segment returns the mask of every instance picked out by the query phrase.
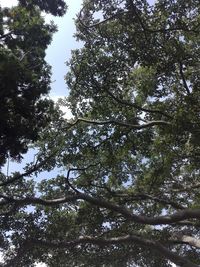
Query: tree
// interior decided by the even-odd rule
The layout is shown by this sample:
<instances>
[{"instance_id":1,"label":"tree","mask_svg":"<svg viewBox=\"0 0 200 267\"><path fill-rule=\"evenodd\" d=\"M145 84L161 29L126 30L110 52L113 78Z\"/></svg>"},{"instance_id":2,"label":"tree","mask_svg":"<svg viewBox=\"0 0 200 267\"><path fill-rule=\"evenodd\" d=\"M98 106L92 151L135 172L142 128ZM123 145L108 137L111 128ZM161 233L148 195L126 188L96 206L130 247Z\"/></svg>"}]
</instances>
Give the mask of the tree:
<instances>
[{"instance_id":1,"label":"tree","mask_svg":"<svg viewBox=\"0 0 200 267\"><path fill-rule=\"evenodd\" d=\"M51 13L53 15L58 16L62 16L65 14L67 6L66 5L65 1L61 0L25 0L19 0L20 5L29 9L31 9L36 6L37 7L41 8L39 9L47 13Z\"/></svg>"},{"instance_id":2,"label":"tree","mask_svg":"<svg viewBox=\"0 0 200 267\"><path fill-rule=\"evenodd\" d=\"M0 30L0 71L1 97L0 118L1 122L0 133L0 165L2 165L8 157L19 160L27 150L28 144L32 141L37 141L39 130L45 127L50 120L49 112L53 107L52 101L43 98L50 91L50 76L51 74L50 67L45 60L45 50L51 41L52 35L56 29L55 25L45 23L38 6L43 10L50 12L56 15L63 15L65 11L65 3L62 1L54 1L54 5L51 1L20 1L19 5L12 8L0 8L0 19L1 23Z\"/></svg>"},{"instance_id":3,"label":"tree","mask_svg":"<svg viewBox=\"0 0 200 267\"><path fill-rule=\"evenodd\" d=\"M199 234L199 220L200 216L199 201L199 162L200 158L199 133L199 62L200 46L199 32L200 19L199 15L200 7L199 1L159 0L151 7L147 1L86 0L76 21L77 29L76 37L84 43L83 48L73 51L72 57L69 63L70 71L65 78L70 90L68 102L74 117L70 120L59 119L59 114L52 115L51 125L40 132L40 139L37 144L40 149L36 163L28 167L23 174L16 173L9 177L2 176L1 189L2 250L8 250L5 258L7 266L31 266L36 261L46 262L48 266L159 266L171 266L170 261L181 267L200 267L199 252L200 245ZM34 174L43 170L51 170L56 167L64 168L63 174L51 179L47 178L34 186ZM27 209L30 205L34 206L33 210ZM31 174L33 179L27 179Z\"/></svg>"}]
</instances>

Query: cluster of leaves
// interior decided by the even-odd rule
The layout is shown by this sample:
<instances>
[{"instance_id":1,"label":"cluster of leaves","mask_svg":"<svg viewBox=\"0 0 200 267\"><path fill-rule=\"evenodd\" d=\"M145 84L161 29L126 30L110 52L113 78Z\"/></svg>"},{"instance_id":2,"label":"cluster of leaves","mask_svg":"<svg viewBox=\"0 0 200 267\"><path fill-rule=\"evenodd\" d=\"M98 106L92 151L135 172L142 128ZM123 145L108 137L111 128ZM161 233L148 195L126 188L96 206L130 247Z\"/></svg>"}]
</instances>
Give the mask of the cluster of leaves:
<instances>
[{"instance_id":1,"label":"cluster of leaves","mask_svg":"<svg viewBox=\"0 0 200 267\"><path fill-rule=\"evenodd\" d=\"M45 13L49 13L55 16L62 16L65 14L67 7L65 1L61 0L24 0L19 0L20 5L24 7L26 7L26 9L31 9L35 7L39 7L40 9L41 10L45 12Z\"/></svg>"},{"instance_id":2,"label":"cluster of leaves","mask_svg":"<svg viewBox=\"0 0 200 267\"><path fill-rule=\"evenodd\" d=\"M73 114L73 120L59 119L59 114L52 114L51 124L40 132L38 163L32 166L23 174L17 174L13 177L2 177L1 189L9 187L14 183L20 187L22 178L43 170L50 170L57 167L63 167L63 174L51 179L46 178L32 190L30 196L21 189L21 195L14 196L11 192L1 196L2 218L8 221L8 230L14 232L10 237L6 261L9 266L31 266L37 261L43 261L49 266L138 266L142 267L171 266L170 261L181 267L196 267L200 265L199 220L200 216L199 201L200 174L199 169L200 151L199 136L200 132L199 117L200 97L199 93L200 19L200 1L158 0L152 7L147 1L127 0L85 0L76 21L77 29L76 37L84 43L83 48L73 51L69 64L70 70L66 77L70 92L68 102ZM31 205L35 206L31 212L23 209ZM4 213L9 206L11 213ZM16 211L12 212L14 206Z\"/></svg>"},{"instance_id":3,"label":"cluster of leaves","mask_svg":"<svg viewBox=\"0 0 200 267\"><path fill-rule=\"evenodd\" d=\"M65 11L65 3L62 1L52 3L52 1L21 1L17 6L10 8L4 8L0 7L0 19L1 23L0 30L0 79L1 89L0 94L1 98L0 117L1 124L0 131L0 165L3 164L8 156L15 159L20 159L22 154L26 152L29 141L36 141L40 130L45 127L50 120L50 114L53 107L53 102L43 97L50 91L50 78L51 74L50 67L45 60L45 50L50 43L52 38L52 34L57 30L55 24L46 24L41 14L40 9L55 14L63 15Z\"/></svg>"}]
</instances>

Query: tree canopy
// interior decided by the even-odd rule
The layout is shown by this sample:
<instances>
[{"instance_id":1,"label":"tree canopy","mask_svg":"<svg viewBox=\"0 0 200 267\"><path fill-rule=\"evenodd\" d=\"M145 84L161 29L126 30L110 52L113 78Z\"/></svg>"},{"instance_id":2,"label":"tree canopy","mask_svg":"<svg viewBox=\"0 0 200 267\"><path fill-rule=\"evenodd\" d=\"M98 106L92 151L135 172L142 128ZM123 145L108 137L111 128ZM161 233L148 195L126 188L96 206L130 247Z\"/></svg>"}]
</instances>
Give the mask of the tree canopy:
<instances>
[{"instance_id":1,"label":"tree canopy","mask_svg":"<svg viewBox=\"0 0 200 267\"><path fill-rule=\"evenodd\" d=\"M0 95L1 96L0 117L1 124L0 127L0 164L4 163L6 158L10 157L16 159L20 159L27 150L27 146L30 141L36 141L38 137L38 133L40 129L45 127L50 118L50 111L53 107L52 102L41 97L47 94L50 89L50 76L51 74L50 67L45 60L45 50L51 41L52 35L56 30L56 26L52 24L46 24L39 8L56 15L62 15L65 11L65 3L62 1L52 3L52 1L20 1L19 5L11 8L4 8L0 7L0 77L1 90Z\"/></svg>"},{"instance_id":2,"label":"tree canopy","mask_svg":"<svg viewBox=\"0 0 200 267\"><path fill-rule=\"evenodd\" d=\"M40 128L40 137L34 145L39 150L36 162L28 164L23 173L15 173L9 176L1 175L0 192L1 220L1 248L5 253L5 266L33 266L36 261L43 261L49 266L111 266L168 267L172 263L184 267L200 267L200 210L199 203L200 173L199 169L200 153L200 96L199 91L200 77L199 69L200 47L200 1L159 0L152 6L145 0L85 0L76 21L77 31L75 37L83 42L83 47L73 51L66 80L70 93L66 103L71 109L73 116L70 120L63 118L59 113L51 112L51 123L44 128ZM55 169L60 167L63 172L52 179L44 172L42 182L36 179L38 173Z\"/></svg>"}]
</instances>

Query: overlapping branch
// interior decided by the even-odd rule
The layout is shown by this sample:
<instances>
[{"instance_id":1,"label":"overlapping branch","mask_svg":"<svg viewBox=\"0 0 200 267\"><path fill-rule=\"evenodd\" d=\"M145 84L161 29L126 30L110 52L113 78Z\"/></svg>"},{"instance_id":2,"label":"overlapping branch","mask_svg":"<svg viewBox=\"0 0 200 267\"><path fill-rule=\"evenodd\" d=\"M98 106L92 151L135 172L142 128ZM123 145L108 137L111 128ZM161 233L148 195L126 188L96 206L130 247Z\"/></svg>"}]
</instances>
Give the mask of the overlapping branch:
<instances>
[{"instance_id":1,"label":"overlapping branch","mask_svg":"<svg viewBox=\"0 0 200 267\"><path fill-rule=\"evenodd\" d=\"M42 246L45 247L54 249L55 248L65 249L80 245L90 244L99 246L103 246L118 245L126 243L131 243L139 245L145 247L150 250L155 250L159 252L168 259L179 266L190 267L198 267L200 266L193 263L187 259L171 251L166 247L161 244L160 242L147 239L142 237L143 236L131 235L125 235L127 236L122 236L110 238L93 237L89 236L84 236L73 240L69 240L65 242L57 242L40 240L32 239L27 241L29 244Z\"/></svg>"},{"instance_id":2,"label":"overlapping branch","mask_svg":"<svg viewBox=\"0 0 200 267\"><path fill-rule=\"evenodd\" d=\"M72 195L62 197L57 199L47 200L41 198L33 197L17 198L11 197L7 199L3 199L0 203L0 206L4 206L8 204L14 204L17 206L35 205L37 204L45 206L53 206L80 200L83 200L93 205L110 210L117 213L121 215L128 220L139 224L156 225L173 224L181 222L185 220L194 219L200 219L200 209L185 209L166 215L153 217L135 214L133 211L123 206L116 205L116 204L107 200L100 198L91 196L84 193L78 192L75 194L70 194Z\"/></svg>"}]
</instances>

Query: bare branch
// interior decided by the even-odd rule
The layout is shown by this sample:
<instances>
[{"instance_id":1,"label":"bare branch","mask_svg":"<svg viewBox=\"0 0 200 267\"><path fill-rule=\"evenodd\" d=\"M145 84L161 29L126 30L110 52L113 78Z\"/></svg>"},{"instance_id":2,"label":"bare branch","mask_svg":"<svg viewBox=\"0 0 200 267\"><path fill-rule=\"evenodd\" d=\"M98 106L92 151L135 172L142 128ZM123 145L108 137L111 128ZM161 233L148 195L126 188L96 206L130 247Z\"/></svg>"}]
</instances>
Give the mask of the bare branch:
<instances>
[{"instance_id":1,"label":"bare branch","mask_svg":"<svg viewBox=\"0 0 200 267\"><path fill-rule=\"evenodd\" d=\"M30 197L20 198L22 199L11 197L6 201L5 200L0 202L0 206L1 206L14 203L15 205L19 207L20 206L33 205L37 205L37 204L45 206L55 206L57 205L66 203L75 201L76 200L80 199L80 197L76 195L73 195L65 197L55 199L47 200L35 197Z\"/></svg>"},{"instance_id":2,"label":"bare branch","mask_svg":"<svg viewBox=\"0 0 200 267\"><path fill-rule=\"evenodd\" d=\"M187 235L183 235L181 238L181 242L182 241L188 244L197 248L200 248L200 240L198 239Z\"/></svg>"},{"instance_id":3,"label":"bare branch","mask_svg":"<svg viewBox=\"0 0 200 267\"><path fill-rule=\"evenodd\" d=\"M169 240L173 243L176 244L184 244L192 246L198 248L200 248L200 239L187 235L186 235L179 233L172 236L176 239Z\"/></svg>"}]
</instances>

